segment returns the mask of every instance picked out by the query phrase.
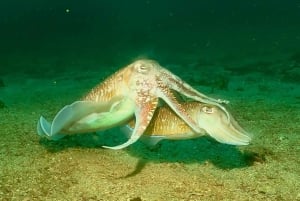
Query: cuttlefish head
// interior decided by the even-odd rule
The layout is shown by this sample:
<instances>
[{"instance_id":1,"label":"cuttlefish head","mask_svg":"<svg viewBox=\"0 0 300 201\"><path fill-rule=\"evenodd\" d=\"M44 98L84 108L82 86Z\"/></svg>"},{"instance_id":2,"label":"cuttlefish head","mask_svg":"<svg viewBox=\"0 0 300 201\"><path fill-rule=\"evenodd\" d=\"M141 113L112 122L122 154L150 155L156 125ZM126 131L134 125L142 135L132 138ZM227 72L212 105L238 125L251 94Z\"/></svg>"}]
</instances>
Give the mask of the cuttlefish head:
<instances>
[{"instance_id":1,"label":"cuttlefish head","mask_svg":"<svg viewBox=\"0 0 300 201\"><path fill-rule=\"evenodd\" d=\"M196 116L198 125L205 130L208 134L219 142L234 145L248 145L251 140L250 135L243 129L237 123L231 115L229 123L228 121L227 114L219 107L206 104L199 106Z\"/></svg>"}]
</instances>

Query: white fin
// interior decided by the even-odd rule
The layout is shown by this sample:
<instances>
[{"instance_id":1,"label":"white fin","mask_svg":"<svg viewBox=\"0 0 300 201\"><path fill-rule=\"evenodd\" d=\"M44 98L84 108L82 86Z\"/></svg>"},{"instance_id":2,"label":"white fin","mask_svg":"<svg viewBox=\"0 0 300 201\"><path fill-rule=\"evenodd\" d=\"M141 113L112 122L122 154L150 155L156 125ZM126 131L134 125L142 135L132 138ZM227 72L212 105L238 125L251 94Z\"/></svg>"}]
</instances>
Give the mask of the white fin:
<instances>
[{"instance_id":1,"label":"white fin","mask_svg":"<svg viewBox=\"0 0 300 201\"><path fill-rule=\"evenodd\" d=\"M52 124L46 121L44 117L40 117L37 128L37 131L40 136L44 136L50 139L58 138L58 135L61 136L64 134L78 133L82 133L104 129L110 124L115 125L113 124L117 122L129 117L131 111L133 116L134 110L130 111L125 109L125 107L130 107L127 105L122 105L118 107L119 103L124 99L121 97L116 97L109 100L111 101L105 102L81 101L77 101L71 104L64 107L58 112L53 121ZM78 130L74 129L68 130L73 126L77 127L75 125L79 122L78 126ZM115 114L123 114L115 117L120 117L114 119L113 116ZM126 115L123 111L127 111ZM79 126L82 123L82 127ZM116 120L113 122L109 121ZM99 123L99 125L96 124Z\"/></svg>"},{"instance_id":2,"label":"white fin","mask_svg":"<svg viewBox=\"0 0 300 201\"><path fill-rule=\"evenodd\" d=\"M87 101L77 101L72 104L66 106L59 111L55 117L52 123L51 130L50 134L52 135L57 133L61 131L62 129L67 128L71 125L83 118L91 114L92 113L97 113L105 112L109 111L111 104L107 103L103 103Z\"/></svg>"},{"instance_id":3,"label":"white fin","mask_svg":"<svg viewBox=\"0 0 300 201\"><path fill-rule=\"evenodd\" d=\"M116 104L113 105L109 112L95 113L90 114L76 122L71 126L67 130L73 132L90 131L99 131L104 130L118 126L123 125L133 118L135 105L130 99L125 99Z\"/></svg>"},{"instance_id":4,"label":"white fin","mask_svg":"<svg viewBox=\"0 0 300 201\"><path fill-rule=\"evenodd\" d=\"M58 140L64 137L66 135L60 134L50 135L51 124L42 116L41 116L38 122L37 127L38 134L42 137L45 137L49 139L50 140Z\"/></svg>"},{"instance_id":5,"label":"white fin","mask_svg":"<svg viewBox=\"0 0 300 201\"><path fill-rule=\"evenodd\" d=\"M38 122L37 127L38 134L41 136L50 135L51 124L42 116L41 116Z\"/></svg>"}]
</instances>

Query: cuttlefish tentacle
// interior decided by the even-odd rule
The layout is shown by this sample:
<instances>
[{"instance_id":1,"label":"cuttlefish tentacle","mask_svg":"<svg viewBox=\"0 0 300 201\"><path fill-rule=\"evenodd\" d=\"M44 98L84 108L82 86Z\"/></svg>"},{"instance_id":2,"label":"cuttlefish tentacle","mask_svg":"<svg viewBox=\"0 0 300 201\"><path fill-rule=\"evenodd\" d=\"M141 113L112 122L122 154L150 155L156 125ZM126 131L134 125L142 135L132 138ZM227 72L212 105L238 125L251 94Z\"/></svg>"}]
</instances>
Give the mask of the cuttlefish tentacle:
<instances>
[{"instance_id":1,"label":"cuttlefish tentacle","mask_svg":"<svg viewBox=\"0 0 300 201\"><path fill-rule=\"evenodd\" d=\"M171 90L165 87L163 89L161 86L160 91L158 91L158 96L164 100L169 106L178 116L183 117L182 120L188 125L196 132L200 132L199 126L197 124L195 120L191 118L190 114L188 114L186 110L182 105L183 104L178 104L178 102L176 98L172 92L171 91Z\"/></svg>"}]
</instances>

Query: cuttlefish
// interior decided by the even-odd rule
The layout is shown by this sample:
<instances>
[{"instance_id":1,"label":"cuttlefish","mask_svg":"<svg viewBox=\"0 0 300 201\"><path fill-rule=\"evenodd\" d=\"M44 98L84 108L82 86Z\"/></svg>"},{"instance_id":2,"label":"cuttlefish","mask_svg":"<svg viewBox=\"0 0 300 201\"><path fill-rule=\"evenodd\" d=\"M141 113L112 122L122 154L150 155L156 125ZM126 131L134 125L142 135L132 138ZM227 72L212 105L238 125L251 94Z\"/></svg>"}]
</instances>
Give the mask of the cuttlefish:
<instances>
[{"instance_id":1,"label":"cuttlefish","mask_svg":"<svg viewBox=\"0 0 300 201\"><path fill-rule=\"evenodd\" d=\"M134 143L142 136L150 122L161 98L171 109L180 118L196 133L201 133L203 129L201 129L197 123L176 98L174 92L181 94L193 100L212 105L222 110L226 114L228 123L230 120L230 115L222 103L229 103L225 100L215 99L207 96L197 91L188 84L153 60L142 59L134 62L113 74L93 89L85 96L80 100L66 106L59 111L51 123L47 122L45 118L41 116L38 122L38 134L54 140L59 139L67 134L91 132L108 129L117 126L121 125L125 122L135 117L136 121L130 139L126 142L120 145L112 147L104 146L102 147L113 149L122 149Z\"/></svg>"},{"instance_id":2,"label":"cuttlefish","mask_svg":"<svg viewBox=\"0 0 300 201\"><path fill-rule=\"evenodd\" d=\"M200 128L200 132L196 132L189 127L170 107L166 105L158 107L154 113L153 117L140 139L150 145L153 146L163 139L174 140L179 140L197 138L207 134L219 142L232 145L247 145L251 140L250 135L243 129L239 125L230 113L230 122L228 122L227 115L224 111L216 106L211 105L198 102L181 102L183 107L190 115ZM115 107L111 112L104 112L98 120L97 126L101 125L101 129L111 126L110 122L114 122L118 116L112 115L117 113L121 114L127 112L126 108ZM122 126L122 130L130 137L135 124L135 119L133 118L127 122L123 122L124 126L120 124Z\"/></svg>"},{"instance_id":3,"label":"cuttlefish","mask_svg":"<svg viewBox=\"0 0 300 201\"><path fill-rule=\"evenodd\" d=\"M177 140L197 138L207 134L219 142L232 145L248 145L251 140L250 135L243 129L239 125L230 114L230 122L228 122L226 113L217 106L196 102L185 102L181 104L201 129L200 132L196 132L189 127L169 106L161 106L156 110L150 123L141 138L145 142L150 145L154 145L164 139L173 140ZM135 120L131 120L123 129L129 137L134 127Z\"/></svg>"}]
</instances>

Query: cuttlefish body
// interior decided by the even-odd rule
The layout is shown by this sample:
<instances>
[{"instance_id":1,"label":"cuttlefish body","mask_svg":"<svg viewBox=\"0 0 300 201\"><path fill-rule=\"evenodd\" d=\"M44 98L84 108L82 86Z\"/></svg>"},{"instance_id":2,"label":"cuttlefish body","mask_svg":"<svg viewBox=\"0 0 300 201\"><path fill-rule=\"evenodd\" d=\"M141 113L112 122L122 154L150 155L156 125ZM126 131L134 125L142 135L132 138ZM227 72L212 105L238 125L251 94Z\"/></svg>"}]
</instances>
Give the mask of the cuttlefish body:
<instances>
[{"instance_id":1,"label":"cuttlefish body","mask_svg":"<svg viewBox=\"0 0 300 201\"><path fill-rule=\"evenodd\" d=\"M227 110L220 104L228 102L227 101L210 98L194 89L178 77L159 65L156 61L150 60L138 60L118 71L94 88L82 99L64 107L56 115L52 123L47 122L45 118L41 116L38 123L37 129L39 135L55 140L59 139L67 134L91 132L108 129L123 124L135 116L136 121L130 139L123 144L113 147L103 147L114 149L122 149L137 141L144 132L149 124L158 105L159 99L162 99L194 132L199 133L203 131L182 105L176 100L173 90L193 100L212 105L224 111L227 117L227 121L230 122L230 116Z\"/></svg>"},{"instance_id":2,"label":"cuttlefish body","mask_svg":"<svg viewBox=\"0 0 300 201\"><path fill-rule=\"evenodd\" d=\"M227 144L236 145L247 145L251 140L250 135L243 129L237 123L231 115L229 123L225 112L216 106L201 103L197 102L186 102L181 104L200 128L200 131L196 132L189 127L178 115L167 106L163 106L158 108L155 112L151 121L149 125L145 131L141 139L152 145L154 145L163 139L176 140L188 139L200 137L206 134L218 141L218 142ZM134 119L126 126L125 131L130 134L134 125Z\"/></svg>"}]
</instances>

